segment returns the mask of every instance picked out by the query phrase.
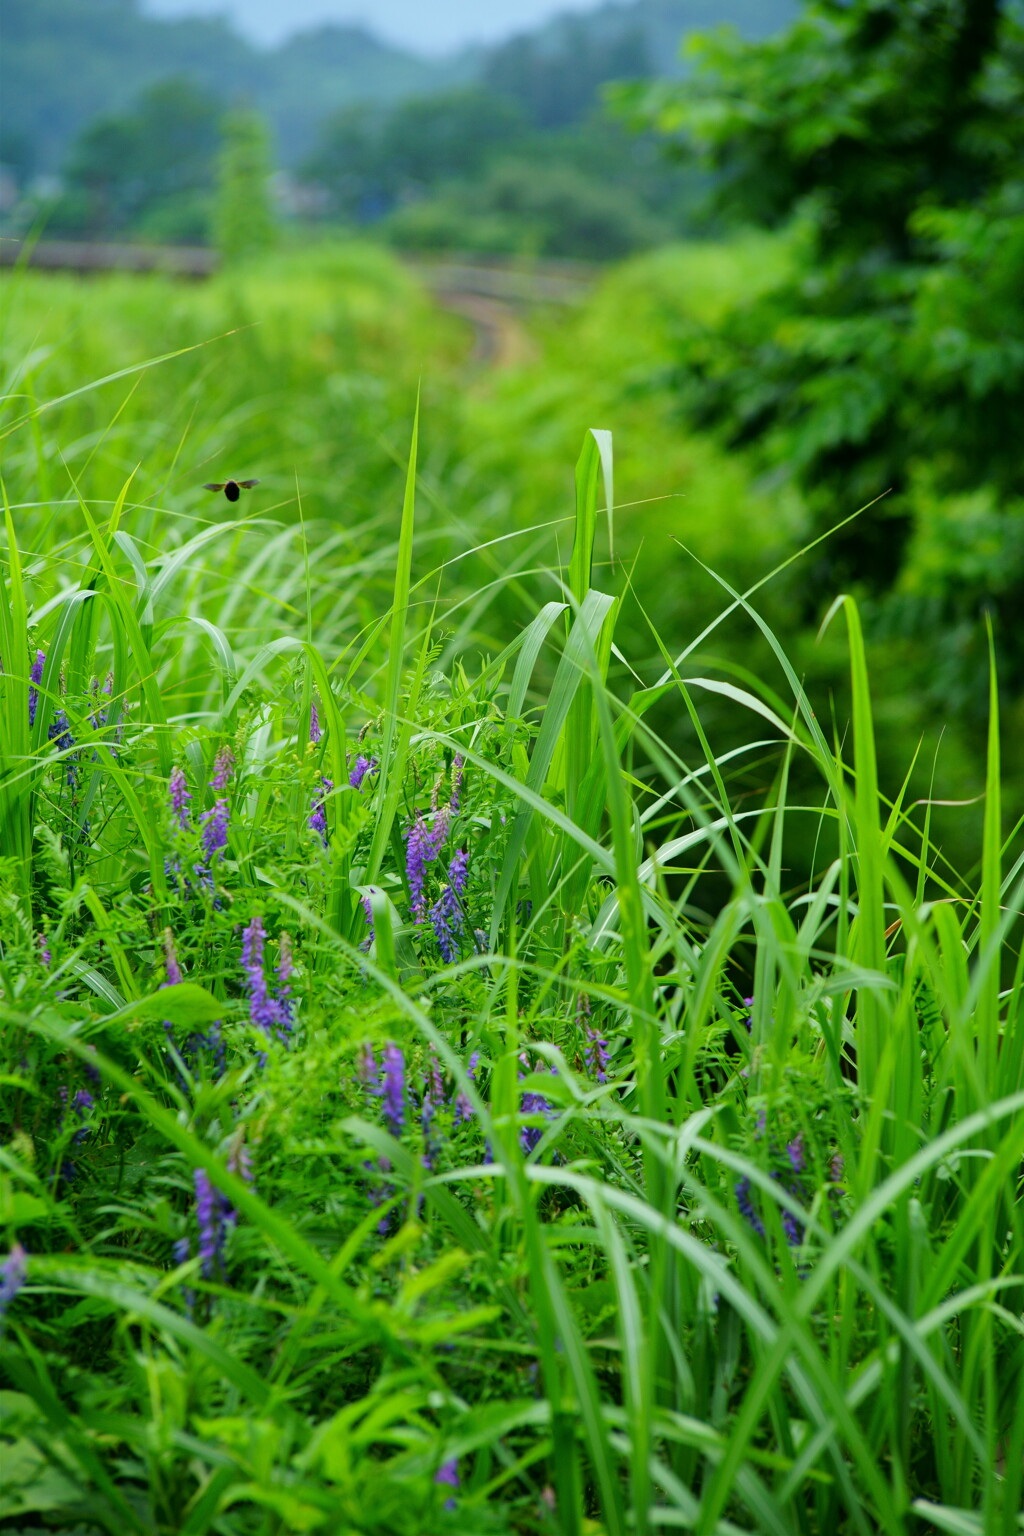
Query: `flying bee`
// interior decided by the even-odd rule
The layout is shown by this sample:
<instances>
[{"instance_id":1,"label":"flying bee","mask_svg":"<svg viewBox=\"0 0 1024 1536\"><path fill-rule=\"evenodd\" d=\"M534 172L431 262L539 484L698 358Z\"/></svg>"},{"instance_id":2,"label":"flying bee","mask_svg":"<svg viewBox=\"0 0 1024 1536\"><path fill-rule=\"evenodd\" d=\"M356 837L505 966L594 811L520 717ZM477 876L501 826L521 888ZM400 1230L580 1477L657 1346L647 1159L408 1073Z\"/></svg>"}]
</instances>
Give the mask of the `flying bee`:
<instances>
[{"instance_id":1,"label":"flying bee","mask_svg":"<svg viewBox=\"0 0 1024 1536\"><path fill-rule=\"evenodd\" d=\"M223 491L227 499L231 502L235 502L239 500L241 489L253 488L260 483L258 479L249 479L238 481L230 479L226 482L220 483L206 483L203 488L215 492Z\"/></svg>"}]
</instances>

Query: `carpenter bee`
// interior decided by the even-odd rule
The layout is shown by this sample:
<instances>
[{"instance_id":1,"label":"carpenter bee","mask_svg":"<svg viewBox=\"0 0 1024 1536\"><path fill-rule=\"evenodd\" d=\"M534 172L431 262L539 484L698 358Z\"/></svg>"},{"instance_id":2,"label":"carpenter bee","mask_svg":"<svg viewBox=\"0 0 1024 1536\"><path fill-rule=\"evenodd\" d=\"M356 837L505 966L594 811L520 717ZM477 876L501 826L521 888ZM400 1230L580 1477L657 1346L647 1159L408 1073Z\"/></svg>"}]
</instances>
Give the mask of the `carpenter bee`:
<instances>
[{"instance_id":1,"label":"carpenter bee","mask_svg":"<svg viewBox=\"0 0 1024 1536\"><path fill-rule=\"evenodd\" d=\"M223 491L227 499L231 502L235 502L239 500L241 489L253 488L260 483L258 479L249 479L238 481L230 479L226 482L220 483L206 483L203 488L215 492Z\"/></svg>"}]
</instances>

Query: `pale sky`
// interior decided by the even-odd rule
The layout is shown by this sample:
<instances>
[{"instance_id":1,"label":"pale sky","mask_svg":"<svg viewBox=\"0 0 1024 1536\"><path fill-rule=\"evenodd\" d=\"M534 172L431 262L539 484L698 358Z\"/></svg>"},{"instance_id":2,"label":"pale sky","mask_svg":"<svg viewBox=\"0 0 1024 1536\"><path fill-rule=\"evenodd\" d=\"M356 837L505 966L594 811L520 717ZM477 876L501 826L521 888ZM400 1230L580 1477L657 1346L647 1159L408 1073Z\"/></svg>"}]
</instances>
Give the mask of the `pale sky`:
<instances>
[{"instance_id":1,"label":"pale sky","mask_svg":"<svg viewBox=\"0 0 1024 1536\"><path fill-rule=\"evenodd\" d=\"M251 40L265 44L276 43L291 32L326 22L361 22L388 40L414 51L435 55L450 52L470 43L492 42L535 25L560 12L593 10L600 0L143 0L142 8L150 14L171 17L193 14L228 16Z\"/></svg>"}]
</instances>

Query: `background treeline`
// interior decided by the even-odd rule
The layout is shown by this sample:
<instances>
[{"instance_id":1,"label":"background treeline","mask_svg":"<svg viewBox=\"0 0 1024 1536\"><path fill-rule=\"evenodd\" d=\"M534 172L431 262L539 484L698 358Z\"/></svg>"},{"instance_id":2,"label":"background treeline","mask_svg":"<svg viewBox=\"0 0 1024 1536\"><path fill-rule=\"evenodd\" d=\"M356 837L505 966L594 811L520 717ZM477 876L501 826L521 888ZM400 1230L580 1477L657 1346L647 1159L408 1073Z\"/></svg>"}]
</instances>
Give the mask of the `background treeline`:
<instances>
[{"instance_id":1,"label":"background treeline","mask_svg":"<svg viewBox=\"0 0 1024 1536\"><path fill-rule=\"evenodd\" d=\"M693 222L703 179L667 164L652 136L629 133L602 109L608 82L678 74L680 37L695 26L729 20L755 36L792 16L793 0L732 0L724 8L704 0L639 0L557 20L494 48L469 50L449 60L425 61L383 43L361 28L331 26L300 34L273 50L258 52L220 22L196 19L171 23L143 17L134 0L2 0L4 113L0 157L7 170L8 218L24 225L41 216L50 234L200 242L211 237L220 124L226 110L242 105L262 112L272 128L282 210L305 220L377 226L398 244L602 259L669 238Z\"/></svg>"}]
</instances>

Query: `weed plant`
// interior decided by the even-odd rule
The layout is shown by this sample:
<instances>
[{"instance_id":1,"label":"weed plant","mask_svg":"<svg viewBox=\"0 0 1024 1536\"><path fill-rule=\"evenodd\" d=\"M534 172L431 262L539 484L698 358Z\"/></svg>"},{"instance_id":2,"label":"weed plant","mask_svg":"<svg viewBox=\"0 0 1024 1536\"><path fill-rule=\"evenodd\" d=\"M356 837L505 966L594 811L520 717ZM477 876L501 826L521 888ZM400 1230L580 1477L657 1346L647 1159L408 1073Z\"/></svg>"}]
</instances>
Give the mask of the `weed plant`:
<instances>
[{"instance_id":1,"label":"weed plant","mask_svg":"<svg viewBox=\"0 0 1024 1536\"><path fill-rule=\"evenodd\" d=\"M852 729L830 741L783 647L751 598L725 584L716 621L750 625L773 658L773 672L740 683L691 675L706 634L647 637L658 668L638 677L616 631L622 598L594 583L594 538L612 494L610 437L588 432L578 465L571 557L502 646L480 643L489 594L445 602L442 572L416 577L417 432L414 428L397 539L354 551L346 528L250 518L203 524L131 508L129 480L102 510L83 492L49 535L37 515L5 507L0 694L2 1389L5 1529L233 1536L333 1533L776 1533L780 1536L1019 1532L1024 1452L1021 1173L1024 1150L1024 969L1012 963L1024 856L1001 835L998 705L993 664L981 876L970 892L935 855L929 809L880 792L867 664L856 604L836 601L850 656ZM704 725L707 698L728 698L752 722L745 746L721 751ZM665 702L689 718L700 752L686 760L648 724ZM738 766L770 753L773 793L754 807L734 793ZM822 851L807 887L792 887L787 848L811 826ZM44 428L33 404L11 417L12 443ZM713 874L723 899L701 911L697 883Z\"/></svg>"}]
</instances>

